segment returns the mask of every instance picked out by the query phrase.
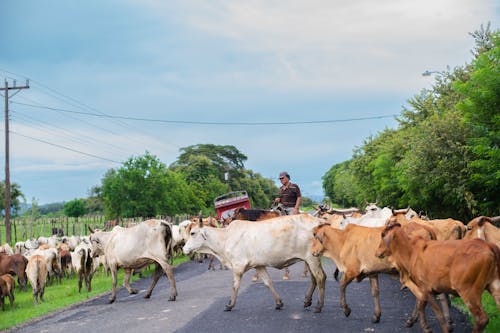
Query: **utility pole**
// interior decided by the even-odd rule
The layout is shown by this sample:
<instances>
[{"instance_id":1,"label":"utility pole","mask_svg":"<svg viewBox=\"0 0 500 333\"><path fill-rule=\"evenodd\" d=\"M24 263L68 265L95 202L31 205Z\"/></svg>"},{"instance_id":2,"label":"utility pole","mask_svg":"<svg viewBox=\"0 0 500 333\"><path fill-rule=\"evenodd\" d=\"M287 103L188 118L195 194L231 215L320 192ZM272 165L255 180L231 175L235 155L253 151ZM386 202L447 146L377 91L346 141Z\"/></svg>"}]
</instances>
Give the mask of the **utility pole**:
<instances>
[{"instance_id":1,"label":"utility pole","mask_svg":"<svg viewBox=\"0 0 500 333\"><path fill-rule=\"evenodd\" d=\"M5 78L5 85L0 91L4 91L5 107L5 216L6 238L6 242L10 244L11 242L11 225L10 220L11 192L10 194L11 187L10 183L9 150L9 113L8 115L9 107L9 90L17 90L10 96L12 97L20 91L20 90L29 88L29 82L27 79L25 86L16 86L16 80L13 81L13 86L9 86L9 82Z\"/></svg>"}]
</instances>

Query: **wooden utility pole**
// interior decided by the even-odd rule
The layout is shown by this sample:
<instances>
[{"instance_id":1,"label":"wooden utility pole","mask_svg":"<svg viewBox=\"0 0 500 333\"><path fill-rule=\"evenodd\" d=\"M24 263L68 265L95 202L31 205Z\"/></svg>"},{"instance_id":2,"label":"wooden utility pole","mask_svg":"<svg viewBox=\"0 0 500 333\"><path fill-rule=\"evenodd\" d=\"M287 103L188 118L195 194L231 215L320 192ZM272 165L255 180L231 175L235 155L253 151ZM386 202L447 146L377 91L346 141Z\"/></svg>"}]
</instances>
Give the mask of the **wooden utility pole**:
<instances>
[{"instance_id":1,"label":"wooden utility pole","mask_svg":"<svg viewBox=\"0 0 500 333\"><path fill-rule=\"evenodd\" d=\"M10 192L11 188L10 184L9 149L9 113L8 115L9 107L9 90L17 90L10 96L12 97L20 91L20 90L29 88L29 82L30 81L26 80L26 86L16 86L16 80L13 81L13 86L9 86L9 82L5 78L5 85L0 91L4 91L5 107L5 218L6 238L6 242L10 244L11 242L11 232L10 215L11 197Z\"/></svg>"}]
</instances>

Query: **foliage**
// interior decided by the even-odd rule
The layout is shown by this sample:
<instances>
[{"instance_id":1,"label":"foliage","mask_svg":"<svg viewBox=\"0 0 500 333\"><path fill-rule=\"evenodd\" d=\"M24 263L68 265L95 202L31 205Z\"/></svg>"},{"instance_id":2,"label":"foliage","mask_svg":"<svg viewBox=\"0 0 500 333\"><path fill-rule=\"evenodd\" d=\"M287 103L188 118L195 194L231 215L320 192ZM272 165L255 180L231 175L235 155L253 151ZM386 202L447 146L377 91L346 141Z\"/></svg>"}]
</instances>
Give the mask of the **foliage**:
<instances>
[{"instance_id":1,"label":"foliage","mask_svg":"<svg viewBox=\"0 0 500 333\"><path fill-rule=\"evenodd\" d=\"M234 146L222 146L210 144L199 144L197 145L181 148L181 154L177 160L169 168L169 169L182 175L199 198L203 200L204 208L213 211L213 201L215 197L228 192L239 190L246 190L254 207L259 207L264 208L269 207L272 201L278 194L278 189L272 180L264 178L259 174L244 168L244 162L248 158ZM226 173L228 177L226 180Z\"/></svg>"},{"instance_id":2,"label":"foliage","mask_svg":"<svg viewBox=\"0 0 500 333\"><path fill-rule=\"evenodd\" d=\"M153 217L161 215L173 215L181 213L195 213L203 205L184 178L179 174L167 169L165 165L156 157L146 152L143 156L132 157L128 160L117 170L111 169L106 173L102 182L102 197L108 218L125 217Z\"/></svg>"},{"instance_id":3,"label":"foliage","mask_svg":"<svg viewBox=\"0 0 500 333\"><path fill-rule=\"evenodd\" d=\"M323 185L325 192L334 203L360 206L367 201L376 201L382 205L401 207L411 206L415 209L444 217L452 217L467 221L478 214L495 215L500 209L500 83L500 59L499 32L490 32L488 26L471 34L475 39L475 46L472 52L475 57L471 64L438 73L432 89L424 90L410 99L398 118L399 127L392 130L387 129L365 140L362 146L355 149L351 159L335 165L323 176Z\"/></svg>"},{"instance_id":4,"label":"foliage","mask_svg":"<svg viewBox=\"0 0 500 333\"><path fill-rule=\"evenodd\" d=\"M21 191L20 185L14 182L11 182L10 196L11 204L10 203L12 215L15 215L16 212L19 211L21 203L21 199L25 200L25 196ZM0 181L0 210L3 211L1 215L4 215L5 205L5 181Z\"/></svg>"},{"instance_id":5,"label":"foliage","mask_svg":"<svg viewBox=\"0 0 500 333\"><path fill-rule=\"evenodd\" d=\"M71 217L75 217L77 218L84 215L85 213L85 203L83 199L74 199L74 200L67 202L64 206L64 212L66 216Z\"/></svg>"}]
</instances>

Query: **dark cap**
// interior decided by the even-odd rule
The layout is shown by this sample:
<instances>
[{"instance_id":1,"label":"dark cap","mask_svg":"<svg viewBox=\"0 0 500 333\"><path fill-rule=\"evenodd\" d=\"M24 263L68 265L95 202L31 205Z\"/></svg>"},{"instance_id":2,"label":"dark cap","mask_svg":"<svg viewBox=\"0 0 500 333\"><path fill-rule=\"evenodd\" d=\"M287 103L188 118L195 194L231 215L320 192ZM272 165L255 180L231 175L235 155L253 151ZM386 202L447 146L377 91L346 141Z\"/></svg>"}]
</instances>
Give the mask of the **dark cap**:
<instances>
[{"instance_id":1,"label":"dark cap","mask_svg":"<svg viewBox=\"0 0 500 333\"><path fill-rule=\"evenodd\" d=\"M290 177L288 173L289 172L283 171L281 173L280 171L279 178L286 177L289 179L290 179Z\"/></svg>"}]
</instances>

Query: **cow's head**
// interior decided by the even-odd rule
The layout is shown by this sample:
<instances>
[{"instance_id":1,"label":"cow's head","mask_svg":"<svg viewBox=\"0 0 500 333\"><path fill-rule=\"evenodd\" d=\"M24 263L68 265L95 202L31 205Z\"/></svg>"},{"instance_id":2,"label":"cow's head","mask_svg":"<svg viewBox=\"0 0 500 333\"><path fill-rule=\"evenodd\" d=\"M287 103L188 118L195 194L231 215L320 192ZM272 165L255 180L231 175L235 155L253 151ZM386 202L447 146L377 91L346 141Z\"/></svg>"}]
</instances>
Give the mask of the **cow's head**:
<instances>
[{"instance_id":1,"label":"cow's head","mask_svg":"<svg viewBox=\"0 0 500 333\"><path fill-rule=\"evenodd\" d=\"M203 248L206 245L208 237L207 232L207 228L197 226L192 228L191 228L189 232L189 236L187 241L183 248L184 254L188 255Z\"/></svg>"},{"instance_id":2,"label":"cow's head","mask_svg":"<svg viewBox=\"0 0 500 333\"><path fill-rule=\"evenodd\" d=\"M104 254L104 245L101 236L103 232L101 231L96 230L92 230L92 232L89 237L91 250L91 254L92 258L94 258Z\"/></svg>"},{"instance_id":3,"label":"cow's head","mask_svg":"<svg viewBox=\"0 0 500 333\"><path fill-rule=\"evenodd\" d=\"M311 251L313 255L313 256L318 257L322 255L325 250L324 244L325 240L325 228L330 228L330 226L326 224L322 225L320 225L314 228L313 231L313 235L314 237L312 246Z\"/></svg>"},{"instance_id":4,"label":"cow's head","mask_svg":"<svg viewBox=\"0 0 500 333\"><path fill-rule=\"evenodd\" d=\"M382 259L392 254L390 246L390 244L394 236L394 232L396 228L401 227L400 223L395 222L397 223L392 223L387 225L381 234L381 239L378 246L376 251L375 254L378 258Z\"/></svg>"}]
</instances>

